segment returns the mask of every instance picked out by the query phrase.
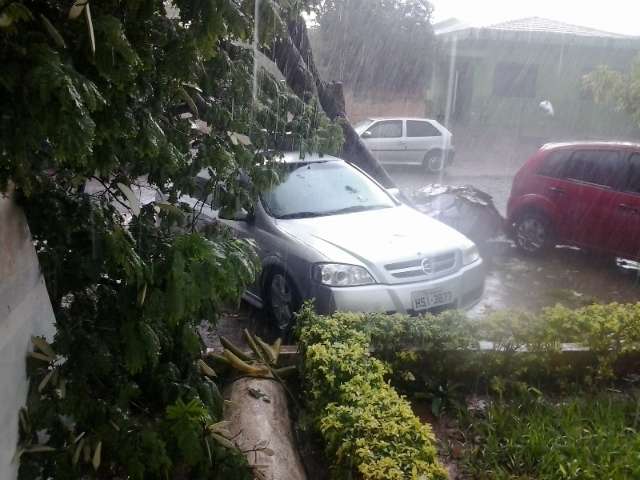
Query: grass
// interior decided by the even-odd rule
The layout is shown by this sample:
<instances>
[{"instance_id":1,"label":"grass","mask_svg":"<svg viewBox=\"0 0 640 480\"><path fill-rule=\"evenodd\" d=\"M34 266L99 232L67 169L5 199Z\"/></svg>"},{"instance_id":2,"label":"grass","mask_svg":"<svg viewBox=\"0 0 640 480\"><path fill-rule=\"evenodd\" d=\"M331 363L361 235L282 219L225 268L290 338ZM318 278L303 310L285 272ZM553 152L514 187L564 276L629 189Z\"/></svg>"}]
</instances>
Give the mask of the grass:
<instances>
[{"instance_id":1,"label":"grass","mask_svg":"<svg viewBox=\"0 0 640 480\"><path fill-rule=\"evenodd\" d=\"M464 467L473 479L541 479L640 479L640 460L639 405L638 400L629 395L610 393L591 397L565 399L557 403L543 397L534 397L519 401L495 402L481 416L463 415L463 421L466 425L473 445L466 449Z\"/></svg>"}]
</instances>

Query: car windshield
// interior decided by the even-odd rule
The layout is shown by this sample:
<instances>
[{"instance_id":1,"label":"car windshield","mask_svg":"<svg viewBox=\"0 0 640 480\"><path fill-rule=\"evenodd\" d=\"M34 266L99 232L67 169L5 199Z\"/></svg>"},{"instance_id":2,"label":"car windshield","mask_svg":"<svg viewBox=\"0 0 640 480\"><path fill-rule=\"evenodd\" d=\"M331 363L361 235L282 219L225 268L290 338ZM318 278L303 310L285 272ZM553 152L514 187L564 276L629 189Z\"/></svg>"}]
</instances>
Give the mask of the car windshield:
<instances>
[{"instance_id":1,"label":"car windshield","mask_svg":"<svg viewBox=\"0 0 640 480\"><path fill-rule=\"evenodd\" d=\"M323 216L395 207L396 204L384 190L362 173L342 161L325 161L327 162L296 163L288 166L285 178L271 189L262 193L261 198L266 209L273 216L281 219Z\"/></svg>"},{"instance_id":2,"label":"car windshield","mask_svg":"<svg viewBox=\"0 0 640 480\"><path fill-rule=\"evenodd\" d=\"M373 121L373 120L368 118L355 123L354 124L353 126L355 130L360 131L358 130L363 130L370 125Z\"/></svg>"}]
</instances>

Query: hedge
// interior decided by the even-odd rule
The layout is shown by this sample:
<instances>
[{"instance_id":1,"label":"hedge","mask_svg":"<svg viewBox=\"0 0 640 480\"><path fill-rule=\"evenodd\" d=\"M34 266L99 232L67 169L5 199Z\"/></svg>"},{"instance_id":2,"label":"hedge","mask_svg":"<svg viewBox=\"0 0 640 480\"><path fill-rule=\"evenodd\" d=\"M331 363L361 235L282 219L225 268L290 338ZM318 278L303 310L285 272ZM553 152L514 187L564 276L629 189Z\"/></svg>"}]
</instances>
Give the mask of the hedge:
<instances>
[{"instance_id":1,"label":"hedge","mask_svg":"<svg viewBox=\"0 0 640 480\"><path fill-rule=\"evenodd\" d=\"M546 309L539 314L506 311L494 313L481 320L468 319L462 312L450 311L436 316L428 314L417 317L397 315L337 313L329 317L317 316L309 304L299 313L298 328L304 386L309 411L326 445L326 452L333 464L332 475L334 479L358 478L367 479L446 478L445 470L437 463L433 432L414 416L408 403L388 382L406 392L419 392L428 397L445 401L454 389L460 393L490 388L501 396L530 390L531 386L569 390L601 387L612 384L625 377L633 379L640 370L640 304L591 305L574 310L559 306ZM483 340L493 342L493 349L481 348Z\"/></svg>"},{"instance_id":2,"label":"hedge","mask_svg":"<svg viewBox=\"0 0 640 480\"><path fill-rule=\"evenodd\" d=\"M357 328L367 335L376 357L385 361L394 372L394 383L411 391L417 387L439 388L446 383L455 383L458 389L477 392L492 384L499 384L506 388L531 385L559 390L594 388L601 388L640 372L640 304L613 304L595 304L576 309L570 309L559 305L545 309L538 314L514 311L497 311L481 319L468 319L463 312L449 311L436 316L427 314L416 318L398 315L392 316L377 314L359 316ZM486 342L491 342L491 348L487 349Z\"/></svg>"},{"instance_id":3,"label":"hedge","mask_svg":"<svg viewBox=\"0 0 640 480\"><path fill-rule=\"evenodd\" d=\"M363 323L363 315L339 313L329 317L316 316L310 307L305 307L299 315L300 335L299 345L303 360L303 376L309 409L315 424L326 445L326 452L333 466L331 473L333 479L396 480L411 478L428 480L447 479L446 472L436 459L435 439L430 427L422 423L413 413L409 403L394 390L384 379L389 370L381 361L371 356L369 350L369 335L359 330Z\"/></svg>"}]
</instances>

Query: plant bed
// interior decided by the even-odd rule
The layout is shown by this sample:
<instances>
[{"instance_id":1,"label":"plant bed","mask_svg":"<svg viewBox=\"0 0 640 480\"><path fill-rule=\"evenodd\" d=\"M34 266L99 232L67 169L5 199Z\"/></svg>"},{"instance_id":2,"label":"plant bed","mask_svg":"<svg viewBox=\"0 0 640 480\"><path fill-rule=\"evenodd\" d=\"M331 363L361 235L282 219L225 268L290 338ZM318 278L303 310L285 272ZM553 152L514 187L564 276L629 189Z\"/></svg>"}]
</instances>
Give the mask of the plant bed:
<instances>
[{"instance_id":1,"label":"plant bed","mask_svg":"<svg viewBox=\"0 0 640 480\"><path fill-rule=\"evenodd\" d=\"M640 458L637 453L640 447L639 414L637 392L620 393L614 392L564 397L549 397L534 392L516 399L492 401L483 412L471 412L465 409L460 411L459 420L465 442L460 462L462 474L457 478L492 479L627 479L640 478Z\"/></svg>"},{"instance_id":2,"label":"plant bed","mask_svg":"<svg viewBox=\"0 0 640 480\"><path fill-rule=\"evenodd\" d=\"M314 425L325 443L325 451L331 464L331 477L337 479L357 478L364 479L402 479L407 478L446 479L446 472L436 459L435 439L429 426L422 424L412 411L409 403L386 382L387 369L381 361L371 356L369 349L369 337L357 329L363 316L339 313L331 317L318 317L310 307L305 307L299 316L300 330L300 346L303 362L303 379L308 408Z\"/></svg>"},{"instance_id":3,"label":"plant bed","mask_svg":"<svg viewBox=\"0 0 640 480\"><path fill-rule=\"evenodd\" d=\"M510 470L511 457L479 457L477 445L489 445L500 451L503 443L512 444L528 430L509 429L505 422L494 426L501 413L519 424L545 422L551 426L543 432L545 441L564 435L562 420L574 409L582 413L584 422L599 431L603 457L611 437L610 463L602 460L615 474L608 478L634 478L635 466L627 460L617 461L615 446L636 441L636 421L627 414L638 406L623 394L601 393L625 385L639 370L640 305L591 305L574 310L556 306L535 316L516 312L499 312L479 321L468 320L460 311L416 317L338 313L330 317L319 317L307 306L300 315L300 346L305 403L315 430L325 443L332 478L415 478L415 468L425 468L425 478L444 478L446 464L451 478L603 478L596 475L584 476L579 472L602 472L589 463L585 438L569 439L565 450L584 456L584 465L549 461L549 470ZM414 409L424 421L433 424L440 441L441 463L436 460L434 431L427 425L422 425L398 390L414 398ZM478 394L495 398L486 409L480 402L468 409L466 399ZM609 426L615 416L619 433ZM416 449L404 457L406 444ZM516 453L526 455L527 443ZM493 470L487 470L488 461L494 461ZM415 466L420 457L428 460ZM385 436L391 430L394 441ZM628 448L621 457L631 455ZM559 421L558 429L550 428Z\"/></svg>"}]
</instances>

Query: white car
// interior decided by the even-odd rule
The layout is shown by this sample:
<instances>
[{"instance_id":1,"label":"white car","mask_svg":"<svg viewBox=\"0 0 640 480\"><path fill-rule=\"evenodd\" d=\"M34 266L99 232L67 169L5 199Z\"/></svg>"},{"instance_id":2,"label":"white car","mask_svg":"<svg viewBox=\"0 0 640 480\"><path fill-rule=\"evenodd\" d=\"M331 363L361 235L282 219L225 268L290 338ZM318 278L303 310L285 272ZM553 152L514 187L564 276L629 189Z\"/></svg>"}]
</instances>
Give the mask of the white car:
<instances>
[{"instance_id":1,"label":"white car","mask_svg":"<svg viewBox=\"0 0 640 480\"><path fill-rule=\"evenodd\" d=\"M378 161L383 164L397 164L422 165L428 173L436 173L441 171L453 161L455 150L452 144L452 133L436 120L421 118L370 118L356 124L354 128Z\"/></svg>"},{"instance_id":2,"label":"white car","mask_svg":"<svg viewBox=\"0 0 640 480\"><path fill-rule=\"evenodd\" d=\"M262 264L261 277L245 295L246 300L258 307L265 307L282 332L290 328L295 312L304 300L314 299L316 309L323 314L337 310L363 312L396 312L414 314L453 308L467 309L479 300L483 292L485 275L482 260L473 242L455 230L399 202L382 187L363 172L338 158L329 156L307 155L303 160L295 152L283 157L285 169L281 182L262 192L253 212L240 212L231 218L220 219L240 237L251 238L256 241Z\"/></svg>"}]
</instances>

